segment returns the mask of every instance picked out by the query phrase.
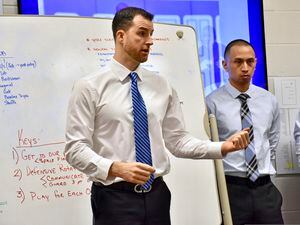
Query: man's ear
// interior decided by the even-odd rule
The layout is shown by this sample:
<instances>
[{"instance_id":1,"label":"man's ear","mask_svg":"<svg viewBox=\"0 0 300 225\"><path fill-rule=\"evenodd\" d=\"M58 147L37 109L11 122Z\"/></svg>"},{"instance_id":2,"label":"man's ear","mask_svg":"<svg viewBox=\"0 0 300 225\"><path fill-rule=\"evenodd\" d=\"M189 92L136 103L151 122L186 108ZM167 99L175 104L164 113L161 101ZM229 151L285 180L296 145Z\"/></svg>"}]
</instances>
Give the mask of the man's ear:
<instances>
[{"instance_id":1,"label":"man's ear","mask_svg":"<svg viewBox=\"0 0 300 225\"><path fill-rule=\"evenodd\" d=\"M118 30L116 33L116 41L117 39L119 43L123 43L124 39L125 32L123 31L125 30Z\"/></svg>"},{"instance_id":2,"label":"man's ear","mask_svg":"<svg viewBox=\"0 0 300 225\"><path fill-rule=\"evenodd\" d=\"M222 65L225 71L228 72L228 65L225 59L223 60L222 61Z\"/></svg>"}]
</instances>

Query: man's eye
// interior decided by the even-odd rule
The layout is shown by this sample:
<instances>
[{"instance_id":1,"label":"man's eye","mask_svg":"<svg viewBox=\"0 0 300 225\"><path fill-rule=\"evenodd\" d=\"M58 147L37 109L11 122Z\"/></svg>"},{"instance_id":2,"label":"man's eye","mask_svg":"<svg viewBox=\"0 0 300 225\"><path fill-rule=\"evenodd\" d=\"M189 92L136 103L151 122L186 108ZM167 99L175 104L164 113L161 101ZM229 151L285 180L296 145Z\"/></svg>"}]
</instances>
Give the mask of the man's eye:
<instances>
[{"instance_id":1,"label":"man's eye","mask_svg":"<svg viewBox=\"0 0 300 225\"><path fill-rule=\"evenodd\" d=\"M236 59L235 58L234 63L240 66L241 65L245 63L246 61L247 65L252 66L253 66L253 65L255 61L254 59L245 59L247 60L240 59Z\"/></svg>"},{"instance_id":2,"label":"man's eye","mask_svg":"<svg viewBox=\"0 0 300 225\"><path fill-rule=\"evenodd\" d=\"M254 59L250 59L246 61L248 65L253 65L254 61Z\"/></svg>"},{"instance_id":3,"label":"man's eye","mask_svg":"<svg viewBox=\"0 0 300 225\"><path fill-rule=\"evenodd\" d=\"M144 37L146 34L146 32L142 31L138 33L138 35Z\"/></svg>"}]
</instances>

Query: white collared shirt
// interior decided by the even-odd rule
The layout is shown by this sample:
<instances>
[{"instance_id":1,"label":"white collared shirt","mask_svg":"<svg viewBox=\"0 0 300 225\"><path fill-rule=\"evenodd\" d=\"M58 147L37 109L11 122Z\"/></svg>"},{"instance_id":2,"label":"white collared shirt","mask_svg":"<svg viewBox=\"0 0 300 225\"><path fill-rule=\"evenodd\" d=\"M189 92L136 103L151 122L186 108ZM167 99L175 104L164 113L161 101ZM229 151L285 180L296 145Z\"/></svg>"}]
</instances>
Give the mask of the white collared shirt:
<instances>
[{"instance_id":1,"label":"white collared shirt","mask_svg":"<svg viewBox=\"0 0 300 225\"><path fill-rule=\"evenodd\" d=\"M78 81L74 86L70 100L68 109L66 133L66 140L67 142L65 150L66 160L74 167L88 175L90 180L110 184L122 179L108 176L108 172L113 161L135 162L135 151L131 93L130 88L131 83L129 75L130 71L125 67L114 60L113 59L111 65L105 70L83 78ZM170 165L168 155L166 149L176 156L186 158L222 158L221 151L222 142L215 143L208 141L202 141L193 137L185 130L181 108L177 95L165 78L147 70L139 66L135 71L139 75L138 82L139 90L144 99L148 114L148 123L153 165L156 170L155 177L167 174L170 169Z\"/></svg>"},{"instance_id":2,"label":"white collared shirt","mask_svg":"<svg viewBox=\"0 0 300 225\"><path fill-rule=\"evenodd\" d=\"M261 174L275 174L275 170L271 162L271 159L275 159L275 150L279 140L280 127L279 110L278 104L276 98L269 92L261 88L251 84L246 93L251 97L247 101L248 106L251 113L254 131L254 139L256 155L258 162L258 169ZM216 117L219 136L220 140L225 140L233 134L243 129L242 128L240 113L241 104L237 97L241 92L236 89L229 83L216 90L206 97L206 103L208 108L208 112L214 114ZM246 172L245 157L245 152L243 151L228 153L223 160L224 168L226 174L242 174Z\"/></svg>"}]
</instances>

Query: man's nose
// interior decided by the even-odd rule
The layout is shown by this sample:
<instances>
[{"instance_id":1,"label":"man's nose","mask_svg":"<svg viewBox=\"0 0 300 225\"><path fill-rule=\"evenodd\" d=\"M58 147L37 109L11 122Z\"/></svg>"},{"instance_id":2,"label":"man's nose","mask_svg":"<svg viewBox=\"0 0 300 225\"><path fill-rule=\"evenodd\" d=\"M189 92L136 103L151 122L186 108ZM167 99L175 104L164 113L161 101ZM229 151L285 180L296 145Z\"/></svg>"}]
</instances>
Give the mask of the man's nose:
<instances>
[{"instance_id":1,"label":"man's nose","mask_svg":"<svg viewBox=\"0 0 300 225\"><path fill-rule=\"evenodd\" d=\"M153 40L152 36L149 36L146 42L146 44L150 46L153 45Z\"/></svg>"},{"instance_id":2,"label":"man's nose","mask_svg":"<svg viewBox=\"0 0 300 225\"><path fill-rule=\"evenodd\" d=\"M249 66L245 60L242 64L242 70L244 71L248 71L249 70Z\"/></svg>"}]
</instances>

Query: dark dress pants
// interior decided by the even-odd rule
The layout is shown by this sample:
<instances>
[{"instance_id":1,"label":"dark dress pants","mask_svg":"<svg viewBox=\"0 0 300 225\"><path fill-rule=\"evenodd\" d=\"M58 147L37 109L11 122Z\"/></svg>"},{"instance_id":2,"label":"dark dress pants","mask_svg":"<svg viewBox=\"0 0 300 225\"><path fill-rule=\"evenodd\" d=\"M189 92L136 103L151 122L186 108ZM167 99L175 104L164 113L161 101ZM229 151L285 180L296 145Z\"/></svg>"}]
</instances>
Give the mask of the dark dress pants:
<instances>
[{"instance_id":1,"label":"dark dress pants","mask_svg":"<svg viewBox=\"0 0 300 225\"><path fill-rule=\"evenodd\" d=\"M243 178L228 176L226 176L226 180L233 223L233 225L258 224L284 224L281 211L282 200L282 196L279 191L271 181L269 176L267 176L260 178L254 183L247 178Z\"/></svg>"},{"instance_id":2,"label":"dark dress pants","mask_svg":"<svg viewBox=\"0 0 300 225\"><path fill-rule=\"evenodd\" d=\"M126 182L121 182L108 186L98 185L94 183L92 187L91 201L93 214L93 225L170 225L170 206L171 194L165 182L161 178L157 178L152 185L151 191L147 193L136 193L134 190L134 185Z\"/></svg>"}]
</instances>

